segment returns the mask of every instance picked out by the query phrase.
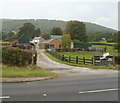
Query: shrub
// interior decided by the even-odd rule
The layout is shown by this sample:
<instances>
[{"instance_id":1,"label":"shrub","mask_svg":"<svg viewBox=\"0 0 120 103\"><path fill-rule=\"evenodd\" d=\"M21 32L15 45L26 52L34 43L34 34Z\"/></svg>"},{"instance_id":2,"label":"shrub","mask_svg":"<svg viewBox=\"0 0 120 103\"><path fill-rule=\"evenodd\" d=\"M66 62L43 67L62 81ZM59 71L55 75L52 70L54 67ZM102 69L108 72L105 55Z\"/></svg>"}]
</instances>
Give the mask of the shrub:
<instances>
[{"instance_id":1,"label":"shrub","mask_svg":"<svg viewBox=\"0 0 120 103\"><path fill-rule=\"evenodd\" d=\"M17 65L27 65L32 63L32 51L31 50L27 51L29 50L23 50L18 48L12 47L3 47L2 50L2 62L6 64Z\"/></svg>"},{"instance_id":2,"label":"shrub","mask_svg":"<svg viewBox=\"0 0 120 103\"><path fill-rule=\"evenodd\" d=\"M115 56L115 63L120 65L120 54L119 56Z\"/></svg>"}]
</instances>

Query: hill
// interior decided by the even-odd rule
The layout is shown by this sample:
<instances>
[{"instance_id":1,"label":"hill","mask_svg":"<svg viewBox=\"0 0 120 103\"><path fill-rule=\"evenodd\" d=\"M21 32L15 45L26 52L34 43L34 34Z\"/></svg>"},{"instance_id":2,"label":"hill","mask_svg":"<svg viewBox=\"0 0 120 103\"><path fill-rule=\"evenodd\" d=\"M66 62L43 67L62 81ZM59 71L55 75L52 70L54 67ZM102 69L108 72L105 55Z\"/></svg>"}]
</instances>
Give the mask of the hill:
<instances>
[{"instance_id":1,"label":"hill","mask_svg":"<svg viewBox=\"0 0 120 103\"><path fill-rule=\"evenodd\" d=\"M0 19L0 22L2 22L2 31L8 32L13 31L18 31L20 27L22 27L24 23L29 22L33 24L33 26L34 24L36 28L38 27L42 30L40 31L44 33L46 32L50 32L53 27L59 27L63 30L64 30L67 23L67 21L55 20L39 19L35 20L33 19L26 19L22 20L16 19ZM98 32L107 33L105 32L111 33L116 32L116 30L102 26L97 24L85 22L86 26L87 33L88 32Z\"/></svg>"}]
</instances>

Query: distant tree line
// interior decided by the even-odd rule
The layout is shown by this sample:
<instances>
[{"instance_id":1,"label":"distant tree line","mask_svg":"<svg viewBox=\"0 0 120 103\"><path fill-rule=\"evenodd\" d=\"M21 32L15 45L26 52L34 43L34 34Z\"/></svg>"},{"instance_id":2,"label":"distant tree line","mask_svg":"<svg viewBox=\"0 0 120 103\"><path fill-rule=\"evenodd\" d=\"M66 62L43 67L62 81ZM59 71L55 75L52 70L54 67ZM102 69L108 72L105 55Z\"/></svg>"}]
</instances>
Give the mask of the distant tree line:
<instances>
[{"instance_id":1,"label":"distant tree line","mask_svg":"<svg viewBox=\"0 0 120 103\"><path fill-rule=\"evenodd\" d=\"M17 20L11 19L0 19L0 20L2 23L2 31L7 32L15 31L18 32L20 27L21 27L26 23L32 23L35 27L36 28L40 28L40 29L42 33L46 33L50 32L53 27L59 27L63 30L61 31L64 31L67 23L66 21L59 20L55 20L39 19L36 20L32 19ZM85 22L84 22L86 26L86 32L103 32L101 33L110 32L108 33L116 32L116 30L115 30L101 26L93 23Z\"/></svg>"},{"instance_id":2,"label":"distant tree line","mask_svg":"<svg viewBox=\"0 0 120 103\"><path fill-rule=\"evenodd\" d=\"M94 32L86 32L86 24L82 22L76 20L72 20L67 22L64 32L60 27L55 27L51 28L51 31L46 33L42 33L40 28L35 28L35 26L31 23L24 23L24 25L23 26L19 28L18 32L14 31L8 32L9 33L5 32L0 32L1 35L2 33L2 39L5 41L10 41L18 39L20 36L24 35L30 40L36 36L37 38L37 36L41 36L45 39L50 39L50 35L61 35L61 36L65 34L70 34L71 39L72 41L85 42L98 42L102 40L103 39L104 39L108 42L116 42L114 43L118 42L118 35L117 31L116 33L110 33Z\"/></svg>"},{"instance_id":3,"label":"distant tree line","mask_svg":"<svg viewBox=\"0 0 120 103\"><path fill-rule=\"evenodd\" d=\"M35 26L31 23L26 23L21 27L20 27L18 32L13 31L6 33L7 32L2 32L2 40L9 41L16 40L20 38L21 36L25 35L27 39L28 38L30 40L36 36L36 37L41 35L41 31L40 28L35 28Z\"/></svg>"}]
</instances>

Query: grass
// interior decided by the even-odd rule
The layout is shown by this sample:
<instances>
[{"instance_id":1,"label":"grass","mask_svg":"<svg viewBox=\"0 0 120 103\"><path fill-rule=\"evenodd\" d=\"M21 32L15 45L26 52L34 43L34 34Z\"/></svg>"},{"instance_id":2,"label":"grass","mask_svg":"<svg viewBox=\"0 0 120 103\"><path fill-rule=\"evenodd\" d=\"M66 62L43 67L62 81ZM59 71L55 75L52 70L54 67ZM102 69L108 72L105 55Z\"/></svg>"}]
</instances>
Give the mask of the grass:
<instances>
[{"instance_id":1,"label":"grass","mask_svg":"<svg viewBox=\"0 0 120 103\"><path fill-rule=\"evenodd\" d=\"M99 55L97 54L102 55L104 53L100 52L92 52L84 51L81 51L77 52L59 52L60 55L69 56L74 57L79 56L77 57L81 58L85 57L87 59L91 59L92 57L92 55Z\"/></svg>"},{"instance_id":2,"label":"grass","mask_svg":"<svg viewBox=\"0 0 120 103\"><path fill-rule=\"evenodd\" d=\"M78 56L80 58L86 57L84 58L88 59L92 59L92 56L95 55L103 55L105 53L109 52L111 56L112 55L117 56L118 55L118 51L113 48L115 47L111 46L107 46L106 52L101 52L93 51L95 52L86 51L72 52L59 52L60 55L69 56L74 57ZM75 64L69 63L70 66L71 64L77 66L75 65L79 66L92 68L97 69L114 69L118 70L119 68L119 67L117 64L115 67L101 66L95 66L88 64L90 65L85 65ZM104 47L106 46L100 45L91 45L94 47Z\"/></svg>"},{"instance_id":3,"label":"grass","mask_svg":"<svg viewBox=\"0 0 120 103\"><path fill-rule=\"evenodd\" d=\"M3 42L0 41L0 44L8 44L10 42L5 42L1 41Z\"/></svg>"},{"instance_id":4,"label":"grass","mask_svg":"<svg viewBox=\"0 0 120 103\"><path fill-rule=\"evenodd\" d=\"M99 43L110 44L117 44L115 43L110 43L104 40L99 41L101 42L89 42L92 43Z\"/></svg>"},{"instance_id":5,"label":"grass","mask_svg":"<svg viewBox=\"0 0 120 103\"><path fill-rule=\"evenodd\" d=\"M31 66L22 67L7 65L3 64L2 67L2 77L51 77L52 78L57 77L57 74L54 73L47 70L42 69L38 66L33 65Z\"/></svg>"},{"instance_id":6,"label":"grass","mask_svg":"<svg viewBox=\"0 0 120 103\"><path fill-rule=\"evenodd\" d=\"M115 67L111 66L98 66L88 65L84 65L71 63L65 62L58 59L54 57L50 54L46 52L43 53L48 56L48 57L54 61L64 64L67 64L68 65L82 67L86 67L94 69L109 69L116 70L120 70L120 67L119 69L117 64ZM74 53L72 55L76 56L74 54Z\"/></svg>"},{"instance_id":7,"label":"grass","mask_svg":"<svg viewBox=\"0 0 120 103\"><path fill-rule=\"evenodd\" d=\"M72 52L59 52L60 55L69 56L74 57L79 56L77 57L81 58L85 57L87 59L91 59L93 55L103 55L105 53L109 52L111 56L112 55L117 56L118 55L118 51L113 48L113 46L107 46L106 52L98 52L96 51L92 52L88 51L90 52L86 51ZM104 47L106 46L100 45L93 45L93 47Z\"/></svg>"},{"instance_id":8,"label":"grass","mask_svg":"<svg viewBox=\"0 0 120 103\"><path fill-rule=\"evenodd\" d=\"M106 46L107 47L106 52L108 52L112 55L113 55L117 56L118 54L118 50L114 49L114 47L112 46ZM101 45L91 45L94 47L106 47L102 45ZM105 53L105 52L104 51L104 53Z\"/></svg>"}]
</instances>

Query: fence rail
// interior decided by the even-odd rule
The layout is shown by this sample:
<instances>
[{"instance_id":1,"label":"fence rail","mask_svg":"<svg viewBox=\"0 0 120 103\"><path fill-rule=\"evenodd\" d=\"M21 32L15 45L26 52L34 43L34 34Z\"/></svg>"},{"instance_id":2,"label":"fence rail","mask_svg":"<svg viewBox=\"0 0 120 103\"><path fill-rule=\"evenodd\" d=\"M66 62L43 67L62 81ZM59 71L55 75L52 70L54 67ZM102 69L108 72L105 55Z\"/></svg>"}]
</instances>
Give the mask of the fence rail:
<instances>
[{"instance_id":1,"label":"fence rail","mask_svg":"<svg viewBox=\"0 0 120 103\"><path fill-rule=\"evenodd\" d=\"M53 51L46 50L46 52L50 54L60 60L66 62L78 64L85 64L83 65L87 64L91 64L92 66L93 62L93 59L86 59L85 57L81 58L77 57L79 56L74 57L61 55L56 52L51 52Z\"/></svg>"}]
</instances>

